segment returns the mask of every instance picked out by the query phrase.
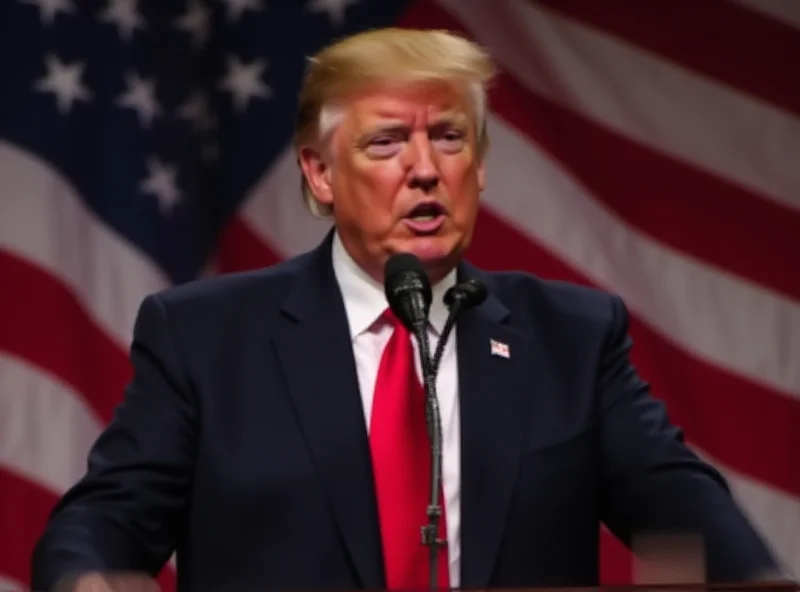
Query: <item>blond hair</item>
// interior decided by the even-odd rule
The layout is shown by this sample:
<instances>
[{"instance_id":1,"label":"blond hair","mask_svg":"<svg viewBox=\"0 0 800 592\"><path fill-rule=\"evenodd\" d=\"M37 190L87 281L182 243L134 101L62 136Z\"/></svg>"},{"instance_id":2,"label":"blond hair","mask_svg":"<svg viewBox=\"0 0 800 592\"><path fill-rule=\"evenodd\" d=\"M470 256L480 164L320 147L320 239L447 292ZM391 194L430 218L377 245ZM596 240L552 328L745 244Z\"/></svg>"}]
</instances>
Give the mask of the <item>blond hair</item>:
<instances>
[{"instance_id":1,"label":"blond hair","mask_svg":"<svg viewBox=\"0 0 800 592\"><path fill-rule=\"evenodd\" d=\"M493 61L485 50L469 40L446 31L393 28L383 28L355 34L326 47L309 59L309 67L300 92L293 144L298 155L301 148L311 146L319 148L340 121L342 111L339 103L352 94L374 84L409 84L442 81L463 87L470 96L475 113L478 133L478 151L481 159L488 148L488 137L486 127L486 96L487 86L495 71ZM331 208L317 202L304 176L302 182L303 199L309 210L318 218L331 215Z\"/></svg>"}]
</instances>

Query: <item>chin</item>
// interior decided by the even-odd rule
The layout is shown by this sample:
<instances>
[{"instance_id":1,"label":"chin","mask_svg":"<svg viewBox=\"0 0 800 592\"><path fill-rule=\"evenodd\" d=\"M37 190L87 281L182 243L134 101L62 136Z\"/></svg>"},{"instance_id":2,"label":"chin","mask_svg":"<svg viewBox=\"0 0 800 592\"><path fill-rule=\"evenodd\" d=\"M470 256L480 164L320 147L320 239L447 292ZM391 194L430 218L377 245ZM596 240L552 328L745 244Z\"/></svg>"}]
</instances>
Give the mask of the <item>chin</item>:
<instances>
[{"instance_id":1,"label":"chin","mask_svg":"<svg viewBox=\"0 0 800 592\"><path fill-rule=\"evenodd\" d=\"M405 251L416 255L422 263L430 272L443 275L447 273L450 269L458 263L461 252L457 245L453 243L452 239L447 240L442 237L418 237L409 242L406 246Z\"/></svg>"}]
</instances>

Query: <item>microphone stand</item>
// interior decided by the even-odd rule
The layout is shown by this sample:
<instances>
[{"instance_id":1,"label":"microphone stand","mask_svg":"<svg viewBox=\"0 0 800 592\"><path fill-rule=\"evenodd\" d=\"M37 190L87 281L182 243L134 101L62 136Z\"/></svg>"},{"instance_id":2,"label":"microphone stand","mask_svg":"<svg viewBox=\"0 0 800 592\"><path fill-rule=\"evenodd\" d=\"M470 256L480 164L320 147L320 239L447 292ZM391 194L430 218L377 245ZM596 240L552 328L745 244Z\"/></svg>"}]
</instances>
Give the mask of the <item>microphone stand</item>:
<instances>
[{"instance_id":1,"label":"microphone stand","mask_svg":"<svg viewBox=\"0 0 800 592\"><path fill-rule=\"evenodd\" d=\"M438 375L439 368L446 344L453 329L458 315L461 310L463 299L456 299L453 303L451 307L440 337L434 356L431 362L431 371L435 376Z\"/></svg>"},{"instance_id":2,"label":"microphone stand","mask_svg":"<svg viewBox=\"0 0 800 592\"><path fill-rule=\"evenodd\" d=\"M438 589L438 551L447 544L446 532L443 538L438 537L439 520L443 512L439 497L442 483L442 433L441 418L438 399L436 392L436 380L444 350L459 314L462 310L479 304L485 297L485 288L482 296L475 297L474 287L470 294L463 286L457 285L445 297L445 302L449 309L448 315L435 351L435 356L431 357L427 330L428 318L412 324L413 331L419 345L426 397L425 415L431 446L431 455L430 502L427 509L428 524L421 528L422 543L429 547L430 590Z\"/></svg>"},{"instance_id":3,"label":"microphone stand","mask_svg":"<svg viewBox=\"0 0 800 592\"><path fill-rule=\"evenodd\" d=\"M440 497L440 492L442 481L442 433L441 418L438 399L436 392L436 380L437 372L432 362L427 331L427 318L426 322L413 325L414 333L419 345L426 397L425 414L429 437L431 445L431 468L429 504L426 511L428 521L427 525L421 527L421 542L429 548L429 583L431 591L438 588L438 558L439 550L447 544L445 539L438 536L439 520L443 512Z\"/></svg>"},{"instance_id":4,"label":"microphone stand","mask_svg":"<svg viewBox=\"0 0 800 592\"><path fill-rule=\"evenodd\" d=\"M442 483L442 434L441 417L436 389L436 379L446 344L453 329L458 315L464 304L464 299L456 292L433 357L430 356L430 349L427 331L427 323L414 324L414 334L419 344L426 396L425 414L431 446L431 455L430 502L427 509L428 524L421 528L422 543L429 547L429 560L430 590L438 589L438 551L447 544L446 534L440 538L438 533L439 523L443 510L439 497Z\"/></svg>"}]
</instances>

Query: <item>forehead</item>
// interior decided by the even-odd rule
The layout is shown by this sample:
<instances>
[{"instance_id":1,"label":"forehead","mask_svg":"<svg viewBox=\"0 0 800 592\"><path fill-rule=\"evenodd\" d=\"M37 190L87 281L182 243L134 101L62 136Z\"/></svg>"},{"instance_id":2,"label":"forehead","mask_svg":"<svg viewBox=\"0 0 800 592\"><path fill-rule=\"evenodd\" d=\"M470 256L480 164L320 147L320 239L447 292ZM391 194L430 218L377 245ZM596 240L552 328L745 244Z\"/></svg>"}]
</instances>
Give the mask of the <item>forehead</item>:
<instances>
[{"instance_id":1,"label":"forehead","mask_svg":"<svg viewBox=\"0 0 800 592\"><path fill-rule=\"evenodd\" d=\"M373 122L399 121L411 124L446 118L465 119L472 115L471 103L467 92L448 84L426 84L401 87L377 87L356 95L348 103L345 116L358 124L368 125Z\"/></svg>"}]
</instances>

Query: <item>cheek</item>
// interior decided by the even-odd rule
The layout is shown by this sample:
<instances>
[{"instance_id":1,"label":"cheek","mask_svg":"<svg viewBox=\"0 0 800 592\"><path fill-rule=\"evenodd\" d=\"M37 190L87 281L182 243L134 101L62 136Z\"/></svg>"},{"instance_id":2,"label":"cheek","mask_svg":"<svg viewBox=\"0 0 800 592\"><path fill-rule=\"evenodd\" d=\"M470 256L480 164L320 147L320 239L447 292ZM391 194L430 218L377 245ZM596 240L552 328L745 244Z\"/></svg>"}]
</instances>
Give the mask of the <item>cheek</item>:
<instances>
[{"instance_id":1,"label":"cheek","mask_svg":"<svg viewBox=\"0 0 800 592\"><path fill-rule=\"evenodd\" d=\"M397 195L398 191L404 187L406 183L406 176L401 166L396 161L387 161L379 163L375 163L366 174L372 189L387 197Z\"/></svg>"},{"instance_id":2,"label":"cheek","mask_svg":"<svg viewBox=\"0 0 800 592\"><path fill-rule=\"evenodd\" d=\"M456 163L459 166L453 166L445 171L445 182L447 186L447 190L455 216L458 221L469 221L477 211L480 191L479 181L477 171L471 167Z\"/></svg>"},{"instance_id":3,"label":"cheek","mask_svg":"<svg viewBox=\"0 0 800 592\"><path fill-rule=\"evenodd\" d=\"M353 164L347 171L342 171L339 176L340 183L336 185L335 191L342 201L346 201L350 209L355 216L362 220L365 226L374 226L383 224L385 218L391 217L394 210L396 199L405 185L405 176L400 166L392 161L373 162Z\"/></svg>"},{"instance_id":4,"label":"cheek","mask_svg":"<svg viewBox=\"0 0 800 592\"><path fill-rule=\"evenodd\" d=\"M396 197L406 184L406 177L401 167L393 161L383 161L381 162L373 162L359 170L355 177L357 184L356 190L371 204L379 204L383 207L391 207Z\"/></svg>"}]
</instances>

